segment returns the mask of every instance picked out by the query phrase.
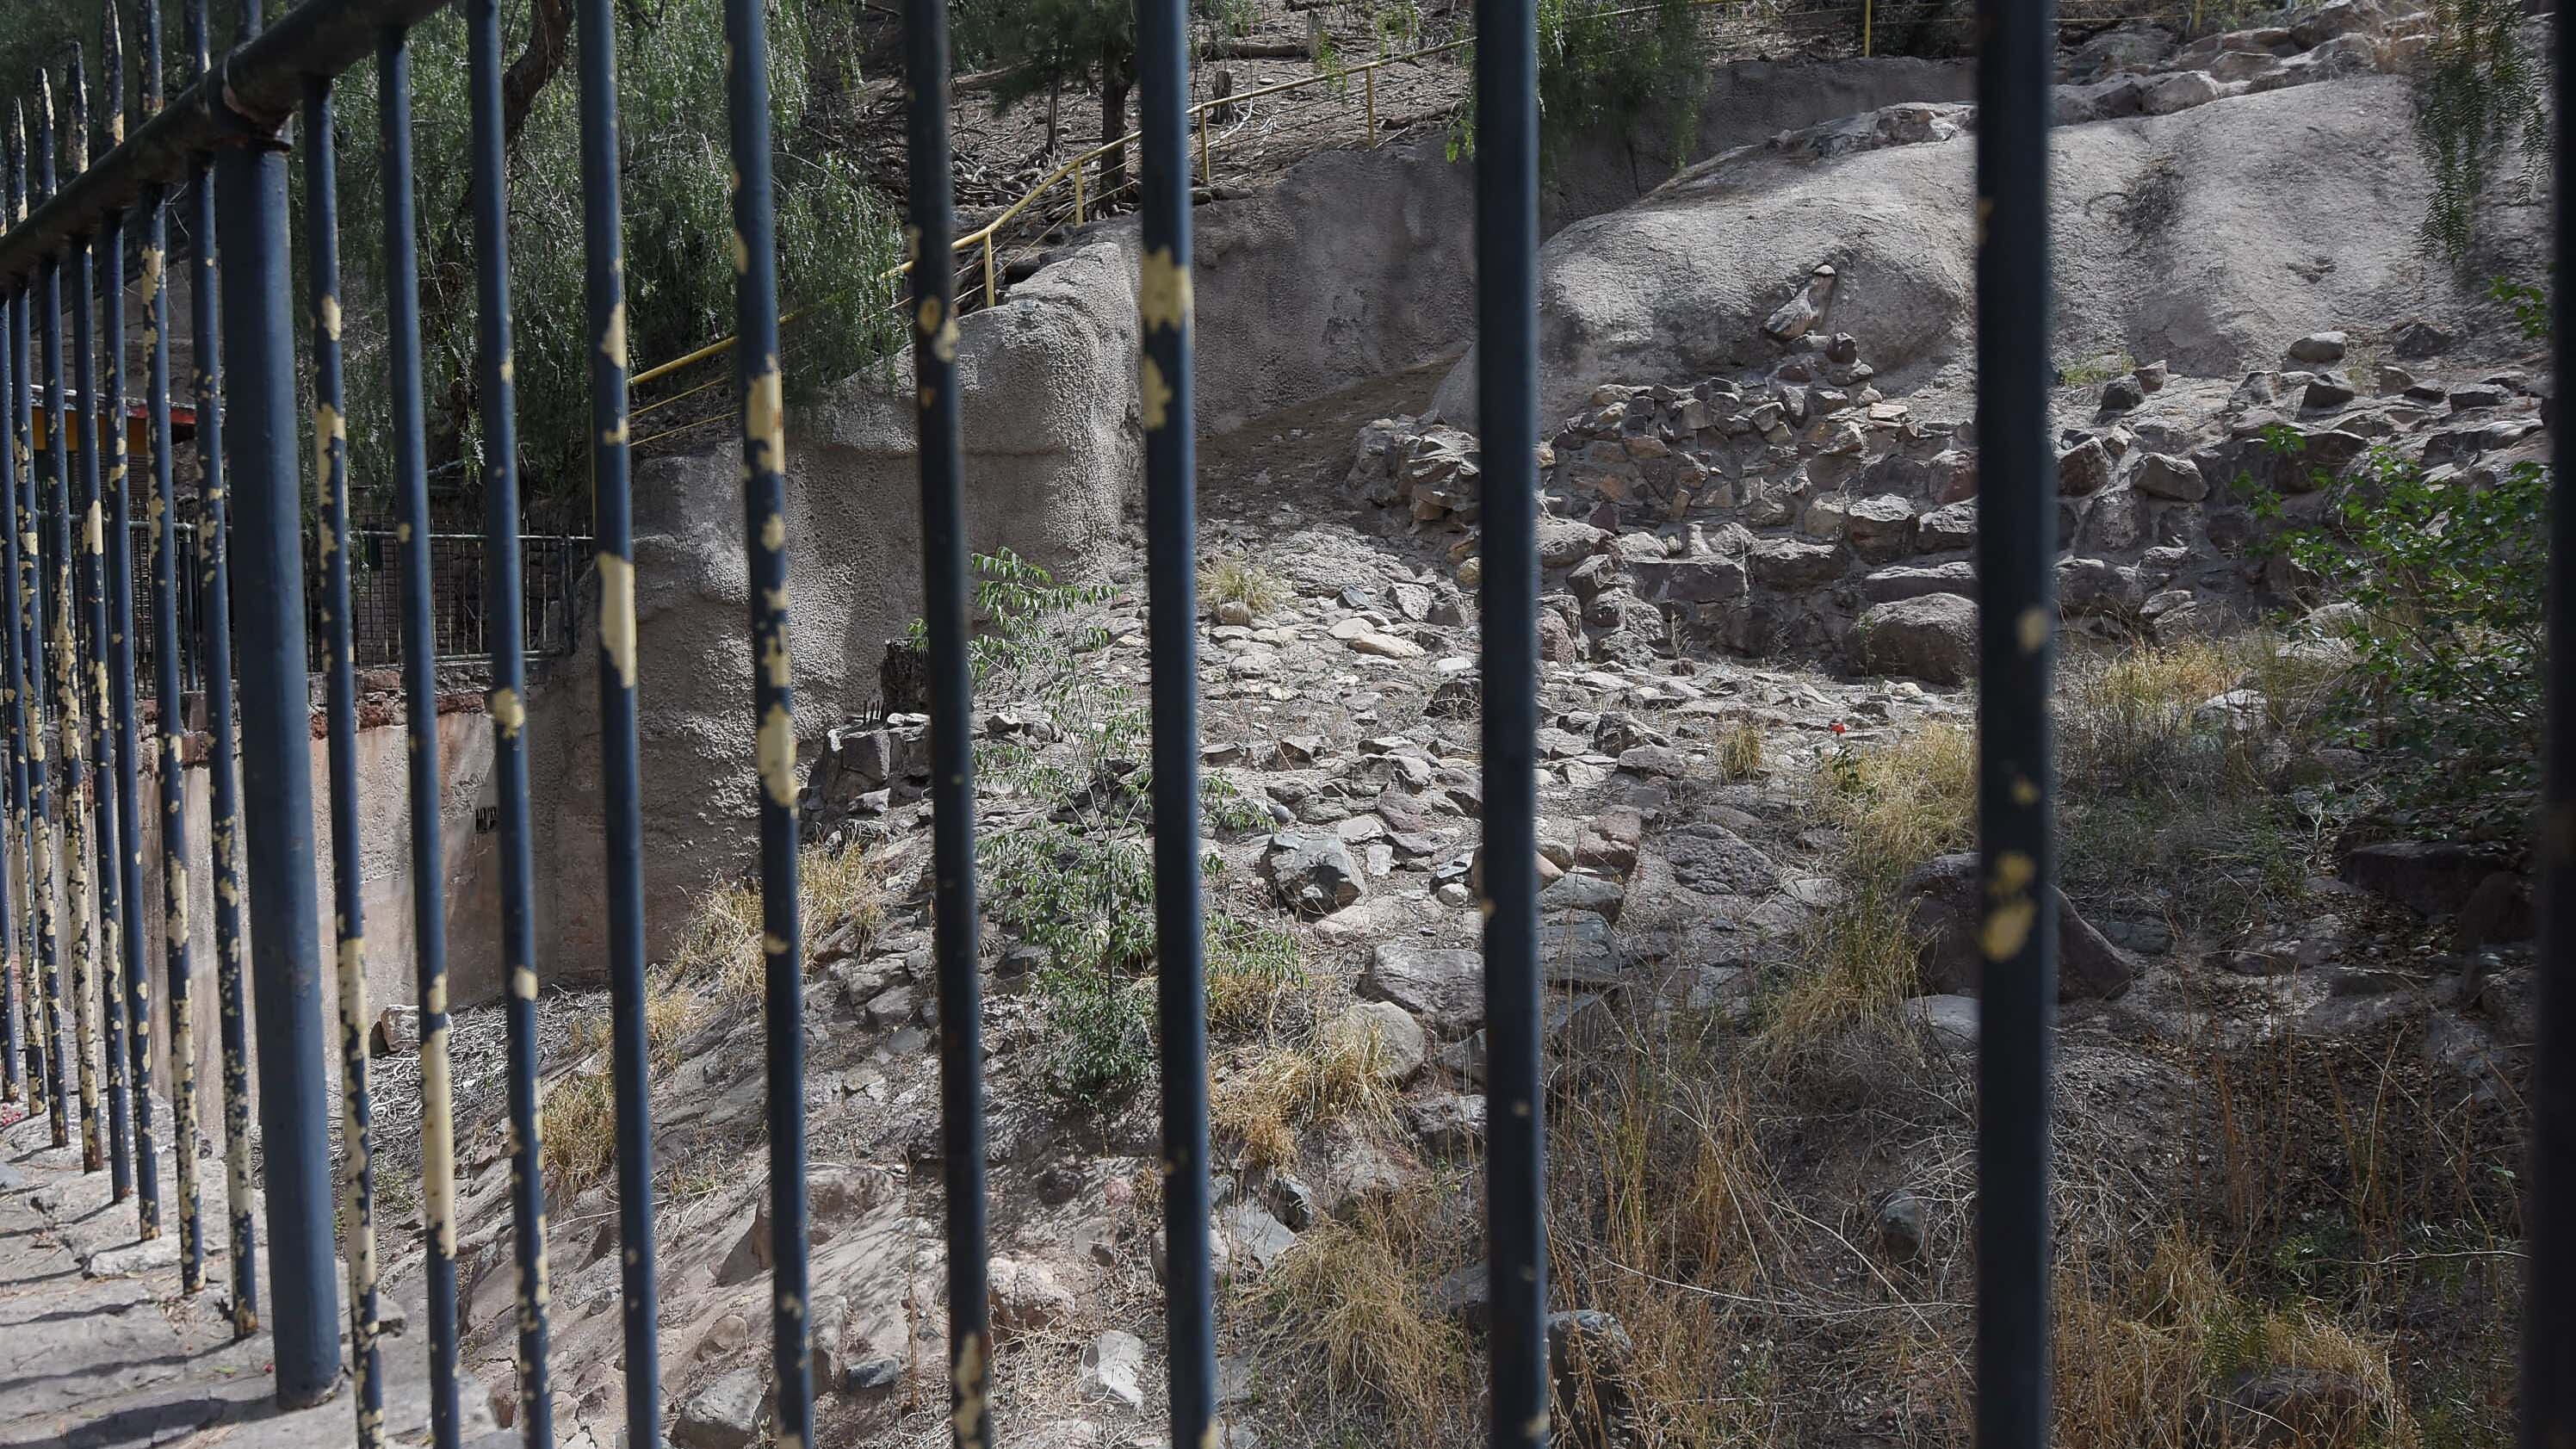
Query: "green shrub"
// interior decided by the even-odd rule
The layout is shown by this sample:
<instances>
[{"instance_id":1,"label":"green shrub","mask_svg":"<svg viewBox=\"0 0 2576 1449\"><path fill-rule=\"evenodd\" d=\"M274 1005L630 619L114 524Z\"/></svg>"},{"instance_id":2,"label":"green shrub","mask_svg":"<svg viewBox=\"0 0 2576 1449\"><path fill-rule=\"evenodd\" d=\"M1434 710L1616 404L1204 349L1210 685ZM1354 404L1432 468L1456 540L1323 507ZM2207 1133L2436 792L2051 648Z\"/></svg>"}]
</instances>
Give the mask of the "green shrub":
<instances>
[{"instance_id":1,"label":"green shrub","mask_svg":"<svg viewBox=\"0 0 2576 1449\"><path fill-rule=\"evenodd\" d=\"M2330 708L2344 730L2362 742L2394 749L2410 766L2393 784L2396 804L2462 825L2514 825L2531 807L2537 784L2547 562L2548 471L2537 462L2519 462L2489 482L2439 476L2380 449L2340 480L2318 477L2325 494L2313 521L2291 523L2279 494L2240 478L2238 486L2260 516L2281 525L2266 545L2319 583L2321 592L2357 606L2345 632L2356 653L2353 683ZM2297 436L2280 429L2270 439L2275 450L2295 456Z\"/></svg>"},{"instance_id":2,"label":"green shrub","mask_svg":"<svg viewBox=\"0 0 2576 1449\"><path fill-rule=\"evenodd\" d=\"M1039 807L981 835L976 845L985 910L1005 931L1042 952L1035 988L1055 1036L1045 1059L1046 1083L1068 1100L1096 1103L1120 1098L1152 1081L1154 997L1149 975L1156 946L1151 848L1151 767L1142 760L1150 734L1144 703L1131 685L1104 682L1084 658L1108 642L1106 629L1080 620L1081 610L1111 598L1109 589L1059 584L1046 569L1005 551L973 560L983 626L971 646L978 689L1041 709L1057 738L1052 742L988 738L977 741L977 772L1004 793ZM1211 974L1222 959L1256 975L1274 970L1281 948L1214 915L1209 922ZM1221 829L1245 829L1266 820L1223 781L1203 780L1200 806L1207 822ZM1221 870L1223 861L1210 854L1203 868ZM1294 971L1293 943L1284 969Z\"/></svg>"}]
</instances>

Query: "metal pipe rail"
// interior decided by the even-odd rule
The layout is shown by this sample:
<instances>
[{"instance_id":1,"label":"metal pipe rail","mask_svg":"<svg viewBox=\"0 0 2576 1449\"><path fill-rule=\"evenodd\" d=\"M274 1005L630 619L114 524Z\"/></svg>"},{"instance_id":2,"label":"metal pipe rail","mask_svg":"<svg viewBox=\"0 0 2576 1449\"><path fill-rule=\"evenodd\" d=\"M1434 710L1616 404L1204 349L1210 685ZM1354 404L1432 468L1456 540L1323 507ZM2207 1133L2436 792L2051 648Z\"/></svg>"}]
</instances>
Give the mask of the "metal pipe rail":
<instances>
[{"instance_id":1,"label":"metal pipe rail","mask_svg":"<svg viewBox=\"0 0 2576 1449\"><path fill-rule=\"evenodd\" d=\"M94 1063L102 1007L149 1031L146 997L102 988L87 942L102 933L110 969L152 960L126 905L140 898L117 845L133 742L130 693L113 688L105 513L122 491L121 454L82 456L76 513L67 376L121 390L128 342L88 266L138 220L147 241L154 663L166 707L177 693L179 518L171 491L163 204L184 187L198 266L197 637L211 734L221 1112L238 1333L271 1324L276 1395L299 1407L353 1384L353 1443L385 1440L381 1371L405 1341L375 1336L335 170L326 121L332 77L371 53L378 62L392 470L402 524L430 1443L456 1449L462 1436L452 1100L407 27L430 0L314 0L261 32L258 0L242 0L244 45L212 61L202 0L187 15L199 79L94 165L64 136L73 174L57 189L50 77L19 165L37 202L0 238L0 489L8 490L20 608L0 624L6 807L0 854L34 868L0 881L0 1008L34 1003L35 1042L15 1078L68 1151L75 1089L88 1170L148 1163L150 1123L110 1144ZM2056 499L2048 443L2050 0L1979 0L1980 841L1986 1007L1978 1058L1977 1449L2041 1449L2051 1425L2048 1152L2055 967L2050 745ZM1489 1438L1495 1449L1541 1449L1551 1438L1545 1093L1536 828L1539 577L1537 0L1477 0L1475 45L1478 393L1485 463L1480 586ZM1192 223L1184 0L1139 0L1141 275L1136 393L1145 430L1156 985L1173 1442L1210 1443L1216 1402L1198 771ZM816 1389L809 1317L788 432L779 373L776 268L763 0L725 0L745 575L760 856L774 1401L780 1443L811 1443ZM628 1441L662 1443L643 943L637 621L612 18L607 0L579 0L586 315L599 607L587 622L599 684ZM911 272L912 348L932 709L932 886L947 1246L951 1443L969 1449L1012 1441L992 1406L980 962L977 947L970 603L953 269ZM554 1449L536 1036L525 596L513 416L499 0L459 0L468 26L518 1421L530 1449ZM2528 1449L2576 1444L2576 496L2557 443L2522 1438ZM306 467L325 506L322 628L342 979L339 1050L346 1093L336 1204L320 943L301 501ZM909 220L926 255L982 245L1002 220L955 238L942 0L907 0ZM321 410L317 453L299 448L284 121L307 107L305 353ZM199 1258L191 1063L173 1056L184 1265ZM256 1291L248 1073L260 1072L269 1295ZM183 910L166 931L174 1047L186 1042L195 964ZM162 803L177 841L176 711L164 708ZM2562 295L2556 346L2561 376L2576 370L2576 309ZM2556 114L2563 196L2576 166L2576 111ZM344 1365L335 1256L346 1256L352 1350ZM174 900L185 899L180 846L166 845ZM2562 228L2561 275L2576 276L2576 244ZM2576 38L2559 32L2561 68L2576 66Z\"/></svg>"}]
</instances>

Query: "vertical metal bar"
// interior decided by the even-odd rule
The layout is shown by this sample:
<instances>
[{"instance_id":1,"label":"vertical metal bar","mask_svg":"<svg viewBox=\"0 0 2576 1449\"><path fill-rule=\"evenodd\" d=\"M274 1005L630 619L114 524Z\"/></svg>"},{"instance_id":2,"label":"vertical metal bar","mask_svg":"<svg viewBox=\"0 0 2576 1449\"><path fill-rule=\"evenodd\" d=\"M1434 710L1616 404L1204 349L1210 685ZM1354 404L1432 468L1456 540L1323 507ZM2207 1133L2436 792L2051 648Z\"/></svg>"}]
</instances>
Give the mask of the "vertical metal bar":
<instances>
[{"instance_id":1,"label":"vertical metal bar","mask_svg":"<svg viewBox=\"0 0 2576 1449\"><path fill-rule=\"evenodd\" d=\"M1984 481L1978 549L1980 668L1978 767L1984 966L1978 1126L1976 1449L2040 1449L2049 1435L2050 1063L2056 997L2049 696L2053 649L2056 502L2048 430L2050 268L2047 170L2055 28L2050 0L1979 0L1977 173L1978 427Z\"/></svg>"},{"instance_id":2,"label":"vertical metal bar","mask_svg":"<svg viewBox=\"0 0 2576 1449\"><path fill-rule=\"evenodd\" d=\"M109 746L100 752L115 833L110 847L113 896L103 900L103 929L108 929L114 966L124 985L123 1000L140 1239L160 1236L161 1208L151 1096L150 976L142 923L140 839L137 826L138 766L134 676L129 433L126 402L127 333L124 300L125 218L121 215L105 231L101 267L104 307L103 340L107 354L106 385L100 408L105 456L105 646L100 665L101 731ZM122 43L115 0L102 4L109 139L112 145L124 139L126 94Z\"/></svg>"},{"instance_id":3,"label":"vertical metal bar","mask_svg":"<svg viewBox=\"0 0 2576 1449\"><path fill-rule=\"evenodd\" d=\"M1491 1444L1542 1447L1549 1439L1543 1093L1540 1067L1535 818L1538 576L1535 544L1537 151L1536 30L1534 0L1478 0L1475 51L1479 412L1483 442L1481 621L1485 984L1489 1036L1487 1180L1489 1228Z\"/></svg>"},{"instance_id":4,"label":"vertical metal bar","mask_svg":"<svg viewBox=\"0 0 2576 1449\"><path fill-rule=\"evenodd\" d=\"M1141 165L1140 388L1145 429L1151 683L1153 855L1167 1277L1170 1413L1173 1443L1195 1445L1214 1436L1215 1345L1208 1164L1208 1094L1200 859L1196 633L1191 192L1186 16L1181 0L1138 0L1136 21ZM1206 166L1204 113L1200 117L1200 167Z\"/></svg>"},{"instance_id":5,"label":"vertical metal bar","mask_svg":"<svg viewBox=\"0 0 2576 1449\"><path fill-rule=\"evenodd\" d=\"M737 275L737 394L744 406L741 446L750 592L764 936L776 1394L773 1433L782 1444L810 1444L813 1418L808 1304L808 1243L797 802L784 493L785 444L778 332L777 276L766 12L761 0L724 0L731 158L736 179L732 200L733 252Z\"/></svg>"},{"instance_id":6,"label":"vertical metal bar","mask_svg":"<svg viewBox=\"0 0 2576 1449\"><path fill-rule=\"evenodd\" d=\"M660 1433L660 1393L643 888L637 646L629 455L629 380L623 268L615 15L610 0L580 0L577 10L593 496L598 575L601 772L609 950L628 1443L655 1443ZM575 616L568 586L561 595L567 621ZM572 552L568 542L557 548L569 571Z\"/></svg>"},{"instance_id":7,"label":"vertical metal bar","mask_svg":"<svg viewBox=\"0 0 2576 1449\"><path fill-rule=\"evenodd\" d=\"M180 654L178 533L172 450L168 276L168 188L157 183L144 193L148 225L142 269L146 325L148 422L153 488L146 510L153 529L150 556L151 609L155 633L156 720L159 727L164 974L168 992L170 1091L183 1292L194 1293L203 1287L203 1236L197 1158L199 1124L191 985L193 958L190 928ZM145 113L157 114L164 106L162 21L158 4L142 5Z\"/></svg>"},{"instance_id":8,"label":"vertical metal bar","mask_svg":"<svg viewBox=\"0 0 2576 1449\"><path fill-rule=\"evenodd\" d=\"M2562 412L2554 440L2547 619L2546 736L2536 887L2542 906L2535 1061L2531 1089L2532 1138L2529 1198L2523 1220L2529 1237L2519 1443L2526 1449L2550 1449L2576 1442L2576 1229L2576 1026L2576 806L2576 593L2576 483L2569 480L2576 458ZM2552 348L2560 376L2576 357L2576 280L2576 234L2569 229L2568 187L2576 182L2576 114L2570 114L2569 78L2576 75L2576 38L2562 25L2553 32L2557 82L2553 307Z\"/></svg>"},{"instance_id":9,"label":"vertical metal bar","mask_svg":"<svg viewBox=\"0 0 2576 1449\"><path fill-rule=\"evenodd\" d=\"M996 305L998 293L998 277L996 268L993 235L988 229L981 240L984 302L987 307Z\"/></svg>"},{"instance_id":10,"label":"vertical metal bar","mask_svg":"<svg viewBox=\"0 0 2576 1449\"><path fill-rule=\"evenodd\" d=\"M27 738L23 694L23 641L15 608L10 609L0 663L5 663L6 681L0 684L0 700L6 700L9 740L7 842L4 861L0 861L0 995L0 1096L14 1102L25 1098L30 1082L25 1053L39 1034L32 1029L33 1000L22 987L33 960L20 958L18 932L13 928L9 906L23 864L29 860L32 840L28 810ZM0 405L8 409L0 415L0 486L14 500L22 462L10 421L16 409L12 400L24 389L22 352L0 327ZM21 157L15 137L0 142L0 215L13 227L19 219ZM7 581L15 587L17 547L14 528L0 528L6 535ZM18 291L0 299L0 322L15 311ZM32 911L32 896L19 901L21 917Z\"/></svg>"},{"instance_id":11,"label":"vertical metal bar","mask_svg":"<svg viewBox=\"0 0 2576 1449\"><path fill-rule=\"evenodd\" d=\"M968 553L964 524L953 269L938 262L952 251L954 228L947 15L943 0L908 0L904 19L909 89L908 136L913 341L922 509L924 608L931 667L934 951L938 981L953 1442L959 1449L978 1449L990 1442L989 1385L991 1366L980 984L975 869ZM1076 170L1077 219L1082 192Z\"/></svg>"},{"instance_id":12,"label":"vertical metal bar","mask_svg":"<svg viewBox=\"0 0 2576 1449\"><path fill-rule=\"evenodd\" d=\"M78 631L86 621L88 594L75 592L69 468L74 418L63 396L60 273L69 270L74 280L74 367L84 410L95 390L90 339L93 289L88 246L75 244L58 270L47 308L48 343L47 414L55 483L54 557L59 587L55 670L64 775L64 868L70 904L72 1008L81 1102L83 1171L95 1172L108 1164L108 1139L102 1132L98 1067L100 1021L92 982L94 905L85 789L91 782L83 759L88 747L81 706ZM79 46L73 46L70 82L73 105L65 143L71 150L73 176L85 168L85 108ZM84 473L95 484L92 439L84 435L78 444ZM116 1059L114 1044L108 1043L108 1059ZM50 152L50 113L45 124Z\"/></svg>"},{"instance_id":13,"label":"vertical metal bar","mask_svg":"<svg viewBox=\"0 0 2576 1449\"><path fill-rule=\"evenodd\" d=\"M91 728L90 825L96 860L96 952L104 1057L111 1200L123 1202L134 1188L120 898L119 846L116 828L114 739L108 697L109 612L106 598L103 473L110 464L104 454L121 447L123 429L100 378L102 349L113 386L122 383L114 334L121 331L122 224L112 216L97 236L78 275L72 316L79 408L80 525L78 574L81 603L82 664L87 668L87 718ZM89 135L88 76L77 44L70 61L74 174L87 169ZM103 299L99 276L113 266ZM99 327L104 299L107 325Z\"/></svg>"},{"instance_id":14,"label":"vertical metal bar","mask_svg":"<svg viewBox=\"0 0 2576 1449\"><path fill-rule=\"evenodd\" d=\"M30 849L27 867L35 918L34 964L38 1010L33 1033L40 1042L52 1146L68 1146L68 1109L64 1074L58 941L59 891L52 866L54 848L45 747L47 724L42 655L46 616L40 580L32 398L36 357L32 342L31 314L38 299L50 307L56 298L55 270L50 263L40 272L37 286L14 299L9 320L12 345L24 373L7 404L20 478L11 506L18 550L13 580L26 652L22 664L30 774ZM49 147L29 149L22 108L12 113L12 138L21 157L20 191L12 197L13 212L23 220L26 193L37 188L40 165L50 177Z\"/></svg>"},{"instance_id":15,"label":"vertical metal bar","mask_svg":"<svg viewBox=\"0 0 2576 1449\"><path fill-rule=\"evenodd\" d=\"M237 1338L253 1335L260 1328L256 1240L250 1168L249 1037L241 913L246 894L240 863L241 831L229 605L230 581L222 391L221 248L212 164L199 164L189 191L191 240L197 266L191 297L197 451L201 472L198 532L200 658L209 729L210 858L212 874L230 1254L232 1318ZM194 76L211 70L211 38L204 0L187 0L186 23Z\"/></svg>"},{"instance_id":16,"label":"vertical metal bar","mask_svg":"<svg viewBox=\"0 0 2576 1449\"><path fill-rule=\"evenodd\" d=\"M492 772L500 813L502 933L510 1059L508 1081L517 1258L519 1408L529 1449L553 1449L548 1349L547 1266L541 1156L531 900L532 872L524 718L525 633L508 260L507 176L501 125L501 60L498 0L466 0L472 120L472 198L477 259L480 399L485 441L485 585L495 746Z\"/></svg>"},{"instance_id":17,"label":"vertical metal bar","mask_svg":"<svg viewBox=\"0 0 2576 1449\"><path fill-rule=\"evenodd\" d=\"M422 1092L423 1241L433 1449L459 1449L458 1320L452 1096L447 990L444 870L429 512L422 391L417 242L412 152L410 60L403 30L388 29L379 37L378 74L393 472L398 505L415 942Z\"/></svg>"},{"instance_id":18,"label":"vertical metal bar","mask_svg":"<svg viewBox=\"0 0 2576 1449\"><path fill-rule=\"evenodd\" d=\"M341 341L335 140L330 78L307 77L304 101L305 258L310 292L310 359L314 404L314 465L324 513L318 542L323 561L322 611L325 633L326 722L342 1092L341 1216L350 1300L351 1363L356 1382L356 1443L363 1449L383 1444L383 1388L378 1340L377 1251L373 1217L373 1140L368 1051L369 1017L364 955L362 867L358 819L354 645L350 607L348 457Z\"/></svg>"},{"instance_id":19,"label":"vertical metal bar","mask_svg":"<svg viewBox=\"0 0 2576 1449\"><path fill-rule=\"evenodd\" d=\"M246 598L290 604L244 610L239 622L241 789L263 808L245 821L261 1118L278 1400L290 1408L318 1402L335 1390L339 1372L326 1042L320 1002L307 662L301 564L299 474L285 161L274 148L248 145L226 149L214 159L221 245L227 457L239 497L232 527L240 546L240 589ZM258 30L258 0L245 0L242 34Z\"/></svg>"}]
</instances>

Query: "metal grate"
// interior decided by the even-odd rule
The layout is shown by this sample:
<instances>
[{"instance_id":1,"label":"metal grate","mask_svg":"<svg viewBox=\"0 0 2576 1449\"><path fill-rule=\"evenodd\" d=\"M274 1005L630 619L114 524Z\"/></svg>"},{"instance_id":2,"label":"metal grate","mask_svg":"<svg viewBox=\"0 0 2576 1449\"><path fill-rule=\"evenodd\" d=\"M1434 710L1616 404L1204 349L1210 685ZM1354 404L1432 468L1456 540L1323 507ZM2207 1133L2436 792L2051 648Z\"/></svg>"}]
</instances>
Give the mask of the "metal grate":
<instances>
[{"instance_id":1,"label":"metal grate","mask_svg":"<svg viewBox=\"0 0 2576 1449\"><path fill-rule=\"evenodd\" d=\"M517 509L498 0L466 0L480 344L478 398L490 457L482 534L431 533L420 395L407 28L440 0L310 0L266 29L251 0L217 79L202 0L190 0L193 82L92 168L76 57L62 177L50 95L36 97L33 146L12 145L0 241L5 426L23 444L36 412L99 396L95 339L123 337L91 260L141 234L156 252L177 187L200 246L192 340L204 503L183 529L171 491L166 348L146 372L146 415L154 419L142 529L75 534L94 499L122 506L122 460L0 448L0 478L16 524L0 548L23 603L0 627L11 690L6 824L16 861L52 858L59 799L64 873L0 880L0 929L38 1039L7 1042L10 1085L124 1174L139 1232L158 1231L151 1122L114 1104L130 1070L130 1101L148 1100L148 1056L123 1064L118 1030L148 1008L114 983L133 980L146 942L131 927L93 955L87 916L140 896L113 843L134 827L133 701L104 672L205 689L213 739L221 1121L234 1278L232 1312L244 1334L269 1317L278 1398L295 1406L330 1396L344 1377L336 1228L345 1227L357 1442L382 1444L371 1179L354 1170L336 1185L319 988L309 672L327 677L331 823L344 948L358 933L353 669L400 661L409 705L426 1165L421 1186L433 1444L459 1444L435 663L442 656L489 658L506 997L519 1412L528 1444L552 1446L544 1196L537 1103L528 760L519 734L526 658L598 648L627 1407L634 1443L661 1443L612 0L577 0L596 538L527 533ZM2050 760L2053 500L2046 392L2048 132L2056 22L2048 0L1979 0L1980 809L1987 956L1978 1131L1976 1444L2041 1449L2050 1428L2050 1050L2054 1011ZM1549 1442L1545 1145L1536 898L1536 0L1477 0L1475 83L1491 1443ZM1138 0L1144 414L1170 1422L1175 1443L1215 1434L1206 1057L1197 851L1190 158L1184 0ZM802 969L765 5L725 0L737 329L759 779L775 1398L780 1442L810 1443ZM937 969L955 1443L1008 1441L988 1420L986 1184L955 277L932 266L911 277L935 783L934 956ZM399 527L349 521L343 450L325 439L320 534L303 517L286 150L236 144L245 133L305 147L304 358L325 407L339 408L333 77L371 55L385 118L383 195ZM2576 1443L2576 668L2551 673L2523 1441L2532 1449ZM942 0L906 0L912 222L925 255L947 256L954 237ZM343 980L339 1120L368 1162L363 984ZM268 1300L258 1298L246 1074L259 1070ZM183 1175L177 1218L190 1289L201 1285L197 1185ZM2576 592L2562 574L2550 599L2551 641L2576 640ZM184 1041L189 956L167 941L173 1029ZM2576 559L2576 509L2562 492L2550 527L2562 570ZM194 1131L199 1089L189 1067L169 1085L181 1132ZM2576 164L2576 115L2559 108L2560 165ZM183 829L164 829L165 869L185 870ZM596 550L600 608L575 599ZM159 73L158 18L146 13L147 74ZM242 962L246 896L258 969ZM2555 240L2563 275L2576 275L2576 246Z\"/></svg>"}]
</instances>

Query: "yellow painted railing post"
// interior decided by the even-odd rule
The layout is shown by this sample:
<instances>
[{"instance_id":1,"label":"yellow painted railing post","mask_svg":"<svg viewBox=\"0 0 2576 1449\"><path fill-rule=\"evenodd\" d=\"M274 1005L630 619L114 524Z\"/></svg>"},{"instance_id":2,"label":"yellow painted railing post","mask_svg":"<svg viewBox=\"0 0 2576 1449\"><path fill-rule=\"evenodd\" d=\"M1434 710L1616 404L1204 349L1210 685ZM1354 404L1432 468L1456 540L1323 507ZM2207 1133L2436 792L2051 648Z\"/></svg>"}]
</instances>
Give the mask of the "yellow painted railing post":
<instances>
[{"instance_id":1,"label":"yellow painted railing post","mask_svg":"<svg viewBox=\"0 0 2576 1449\"><path fill-rule=\"evenodd\" d=\"M1872 44L1873 0L1863 0L1863 53L1865 58L1873 55Z\"/></svg>"},{"instance_id":2,"label":"yellow painted railing post","mask_svg":"<svg viewBox=\"0 0 2576 1449\"><path fill-rule=\"evenodd\" d=\"M997 280L992 232L988 228L982 240L982 255L984 274L984 292L985 304L989 307L997 303Z\"/></svg>"},{"instance_id":3,"label":"yellow painted railing post","mask_svg":"<svg viewBox=\"0 0 2576 1449\"><path fill-rule=\"evenodd\" d=\"M1086 198L1084 173L1081 164L1077 160L1072 171L1074 194L1073 225L1078 228L1084 223Z\"/></svg>"},{"instance_id":4,"label":"yellow painted railing post","mask_svg":"<svg viewBox=\"0 0 2576 1449\"><path fill-rule=\"evenodd\" d=\"M1366 141L1373 145L1377 128L1376 101L1376 67L1371 67L1365 74Z\"/></svg>"},{"instance_id":5,"label":"yellow painted railing post","mask_svg":"<svg viewBox=\"0 0 2576 1449\"><path fill-rule=\"evenodd\" d=\"M1207 110L1204 105L1197 110L1199 148L1203 183L1212 186L1213 182L1209 148Z\"/></svg>"}]
</instances>

